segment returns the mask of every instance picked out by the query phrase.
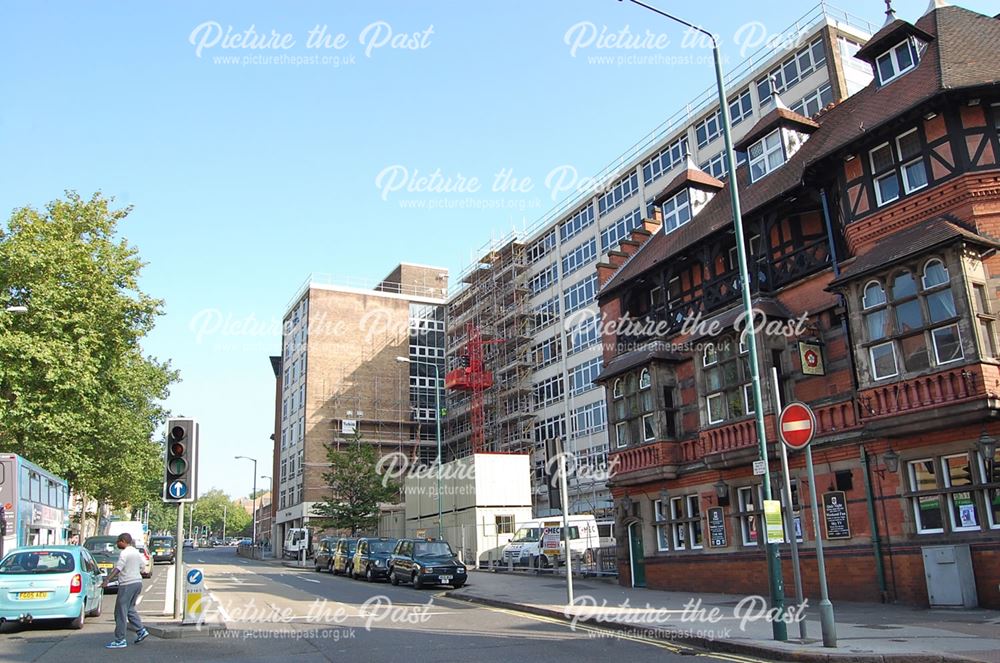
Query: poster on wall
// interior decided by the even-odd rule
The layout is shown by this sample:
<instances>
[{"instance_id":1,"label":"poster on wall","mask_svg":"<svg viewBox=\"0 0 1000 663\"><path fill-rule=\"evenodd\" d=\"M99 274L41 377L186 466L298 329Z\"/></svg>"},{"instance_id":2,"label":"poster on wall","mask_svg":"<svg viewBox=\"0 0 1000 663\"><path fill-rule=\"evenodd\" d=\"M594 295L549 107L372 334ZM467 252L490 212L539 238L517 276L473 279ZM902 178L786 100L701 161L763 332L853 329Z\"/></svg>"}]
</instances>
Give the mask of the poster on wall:
<instances>
[{"instance_id":1,"label":"poster on wall","mask_svg":"<svg viewBox=\"0 0 1000 663\"><path fill-rule=\"evenodd\" d=\"M799 348L802 372L805 375L812 375L821 376L825 375L825 367L823 357L822 344L800 341Z\"/></svg>"},{"instance_id":2,"label":"poster on wall","mask_svg":"<svg viewBox=\"0 0 1000 663\"><path fill-rule=\"evenodd\" d=\"M710 539L710 543L712 547L725 547L727 544L727 537L723 509L722 507L713 507L708 509L708 519Z\"/></svg>"},{"instance_id":3,"label":"poster on wall","mask_svg":"<svg viewBox=\"0 0 1000 663\"><path fill-rule=\"evenodd\" d=\"M823 499L826 533L826 539L844 539L851 538L849 519L847 511L846 494L842 491L835 491L823 493Z\"/></svg>"}]
</instances>

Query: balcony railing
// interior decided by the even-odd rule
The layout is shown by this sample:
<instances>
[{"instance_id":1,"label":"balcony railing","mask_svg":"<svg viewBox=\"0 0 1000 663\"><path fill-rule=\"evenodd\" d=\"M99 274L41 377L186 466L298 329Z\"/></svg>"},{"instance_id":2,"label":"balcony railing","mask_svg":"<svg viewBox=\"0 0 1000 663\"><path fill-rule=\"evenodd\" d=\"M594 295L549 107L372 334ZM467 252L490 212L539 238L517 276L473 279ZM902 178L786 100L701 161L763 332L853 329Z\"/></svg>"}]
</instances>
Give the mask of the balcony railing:
<instances>
[{"instance_id":1,"label":"balcony railing","mask_svg":"<svg viewBox=\"0 0 1000 663\"><path fill-rule=\"evenodd\" d=\"M910 413L936 407L946 403L953 404L977 399L987 395L984 385L983 367L978 365L960 367L868 389L862 391L859 399L865 412L863 416L863 420L872 420L904 413Z\"/></svg>"},{"instance_id":2,"label":"balcony railing","mask_svg":"<svg viewBox=\"0 0 1000 663\"><path fill-rule=\"evenodd\" d=\"M676 456L677 442L660 441L641 446L612 451L608 454L612 477L619 475L676 463Z\"/></svg>"}]
</instances>

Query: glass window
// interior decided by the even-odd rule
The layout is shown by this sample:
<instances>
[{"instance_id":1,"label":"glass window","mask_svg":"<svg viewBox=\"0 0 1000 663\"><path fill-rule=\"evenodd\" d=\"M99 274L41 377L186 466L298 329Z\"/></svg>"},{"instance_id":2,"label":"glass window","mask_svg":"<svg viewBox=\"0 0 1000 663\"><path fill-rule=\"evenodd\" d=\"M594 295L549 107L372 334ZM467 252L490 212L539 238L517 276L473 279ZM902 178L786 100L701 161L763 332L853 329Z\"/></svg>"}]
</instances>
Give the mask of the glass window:
<instances>
[{"instance_id":1,"label":"glass window","mask_svg":"<svg viewBox=\"0 0 1000 663\"><path fill-rule=\"evenodd\" d=\"M746 486L738 488L737 492L740 526L743 545L748 546L757 546L759 539L759 525L762 512L762 506L759 500L760 494L758 486Z\"/></svg>"},{"instance_id":2,"label":"glass window","mask_svg":"<svg viewBox=\"0 0 1000 663\"><path fill-rule=\"evenodd\" d=\"M687 503L687 517L690 519L688 523L688 531L689 535L688 540L692 549L701 549L703 546L703 537L700 507L700 499L698 495L689 495L686 497Z\"/></svg>"},{"instance_id":3,"label":"glass window","mask_svg":"<svg viewBox=\"0 0 1000 663\"><path fill-rule=\"evenodd\" d=\"M749 147L749 162L751 182L757 181L784 163L784 155L779 130L775 130Z\"/></svg>"},{"instance_id":4,"label":"glass window","mask_svg":"<svg viewBox=\"0 0 1000 663\"><path fill-rule=\"evenodd\" d=\"M940 365L960 360L965 356L962 349L959 330L957 324L954 324L934 330L931 333L933 338L935 351L936 363Z\"/></svg>"},{"instance_id":5,"label":"glass window","mask_svg":"<svg viewBox=\"0 0 1000 663\"><path fill-rule=\"evenodd\" d=\"M915 498L914 503L914 511L918 533L932 533L943 532L943 523L941 511L941 495L926 495ZM935 463L931 458L909 462L911 485L916 492L934 490L938 487Z\"/></svg>"},{"instance_id":6,"label":"glass window","mask_svg":"<svg viewBox=\"0 0 1000 663\"><path fill-rule=\"evenodd\" d=\"M726 411L724 398L723 394L717 393L707 397L709 424L719 423L725 420Z\"/></svg>"},{"instance_id":7,"label":"glass window","mask_svg":"<svg viewBox=\"0 0 1000 663\"><path fill-rule=\"evenodd\" d=\"M651 380L650 373L648 369L643 369L640 375L639 382L639 389L648 389L651 385Z\"/></svg>"},{"instance_id":8,"label":"glass window","mask_svg":"<svg viewBox=\"0 0 1000 663\"><path fill-rule=\"evenodd\" d=\"M657 535L657 544L658 550L662 552L669 550L667 527L666 523L668 520L663 510L663 503L661 499L654 502L654 511L656 524L655 527Z\"/></svg>"},{"instance_id":9,"label":"glass window","mask_svg":"<svg viewBox=\"0 0 1000 663\"><path fill-rule=\"evenodd\" d=\"M884 85L915 67L918 60L916 48L912 39L908 38L880 56L876 60L876 66L880 83Z\"/></svg>"},{"instance_id":10,"label":"glass window","mask_svg":"<svg viewBox=\"0 0 1000 663\"><path fill-rule=\"evenodd\" d=\"M670 512L671 520L675 522L671 525L673 550L683 550L687 548L686 533L686 522L677 522L684 518L683 508L684 506L684 497L676 497L670 499Z\"/></svg>"},{"instance_id":11,"label":"glass window","mask_svg":"<svg viewBox=\"0 0 1000 663\"><path fill-rule=\"evenodd\" d=\"M656 439L654 414L647 414L642 416L642 420L644 435L644 441L652 441Z\"/></svg>"},{"instance_id":12,"label":"glass window","mask_svg":"<svg viewBox=\"0 0 1000 663\"><path fill-rule=\"evenodd\" d=\"M624 421L616 424L615 429L618 449L627 446L629 442L628 433L628 421Z\"/></svg>"},{"instance_id":13,"label":"glass window","mask_svg":"<svg viewBox=\"0 0 1000 663\"><path fill-rule=\"evenodd\" d=\"M621 398L623 394L622 387L622 379L616 379L613 385L613 398Z\"/></svg>"},{"instance_id":14,"label":"glass window","mask_svg":"<svg viewBox=\"0 0 1000 663\"><path fill-rule=\"evenodd\" d=\"M970 490L966 492L953 492L948 494L950 521L951 527L955 531L979 530L982 524L975 498L975 493ZM943 466L945 471L943 476L946 487L960 487L973 485L972 468L970 464L968 454L953 455L942 458Z\"/></svg>"},{"instance_id":15,"label":"glass window","mask_svg":"<svg viewBox=\"0 0 1000 663\"><path fill-rule=\"evenodd\" d=\"M674 230L690 221L692 217L690 202L689 189L686 188L663 203L662 207L664 232L668 233Z\"/></svg>"},{"instance_id":16,"label":"glass window","mask_svg":"<svg viewBox=\"0 0 1000 663\"><path fill-rule=\"evenodd\" d=\"M896 359L894 346L892 342L888 342L870 348L870 355L873 373L873 377L877 380L895 376L897 373Z\"/></svg>"}]
</instances>

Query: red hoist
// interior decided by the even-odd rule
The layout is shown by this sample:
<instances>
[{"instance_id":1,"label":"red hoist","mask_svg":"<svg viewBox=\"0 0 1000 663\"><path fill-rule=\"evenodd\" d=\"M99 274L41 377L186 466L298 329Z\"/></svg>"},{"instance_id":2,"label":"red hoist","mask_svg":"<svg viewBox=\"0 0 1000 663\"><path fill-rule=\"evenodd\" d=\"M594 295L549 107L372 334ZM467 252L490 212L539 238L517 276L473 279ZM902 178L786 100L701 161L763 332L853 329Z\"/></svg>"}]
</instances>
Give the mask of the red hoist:
<instances>
[{"instance_id":1,"label":"red hoist","mask_svg":"<svg viewBox=\"0 0 1000 663\"><path fill-rule=\"evenodd\" d=\"M494 379L492 373L484 369L483 346L503 342L503 340L483 340L479 328L469 321L466 325L467 337L467 354L462 356L462 366L447 372L445 379L445 389L471 391L472 448L474 453L481 453L485 450L484 427L484 391L493 385Z\"/></svg>"}]
</instances>

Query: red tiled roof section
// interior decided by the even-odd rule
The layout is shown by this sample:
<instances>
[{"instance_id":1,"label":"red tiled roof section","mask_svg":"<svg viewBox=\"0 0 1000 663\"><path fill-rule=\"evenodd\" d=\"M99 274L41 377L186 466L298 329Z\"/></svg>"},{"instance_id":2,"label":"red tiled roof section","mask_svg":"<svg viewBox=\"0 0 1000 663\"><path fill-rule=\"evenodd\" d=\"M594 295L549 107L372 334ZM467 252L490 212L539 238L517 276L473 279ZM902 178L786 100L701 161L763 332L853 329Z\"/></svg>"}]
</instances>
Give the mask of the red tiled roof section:
<instances>
[{"instance_id":1,"label":"red tiled roof section","mask_svg":"<svg viewBox=\"0 0 1000 663\"><path fill-rule=\"evenodd\" d=\"M887 50L898 44L909 36L916 36L925 42L933 40L933 36L916 26L900 19L895 19L875 33L855 55L859 59L872 63Z\"/></svg>"},{"instance_id":2,"label":"red tiled roof section","mask_svg":"<svg viewBox=\"0 0 1000 663\"><path fill-rule=\"evenodd\" d=\"M701 186L706 188L721 189L724 187L724 183L720 180L699 169L688 168L675 177L656 198L657 201L662 201L668 199L686 185L692 184Z\"/></svg>"},{"instance_id":3,"label":"red tiled roof section","mask_svg":"<svg viewBox=\"0 0 1000 663\"><path fill-rule=\"evenodd\" d=\"M940 216L919 223L889 236L859 256L843 270L839 277L830 284L831 288L880 270L897 262L922 252L958 239L962 239L976 245L995 248L1000 247L1000 242L972 231L961 225L956 218L946 216Z\"/></svg>"},{"instance_id":4,"label":"red tiled roof section","mask_svg":"<svg viewBox=\"0 0 1000 663\"><path fill-rule=\"evenodd\" d=\"M954 89L991 84L996 86L1000 77L1000 20L981 15L959 7L946 7L935 12L939 17L937 23L938 40L942 45L939 50L942 84L945 89Z\"/></svg>"},{"instance_id":5,"label":"red tiled roof section","mask_svg":"<svg viewBox=\"0 0 1000 663\"><path fill-rule=\"evenodd\" d=\"M777 107L761 118L741 141L735 145L735 149L742 151L746 150L750 145L767 134L773 129L782 125L790 125L796 129L805 133L811 133L820 127L820 124L800 114L783 107Z\"/></svg>"}]
</instances>

